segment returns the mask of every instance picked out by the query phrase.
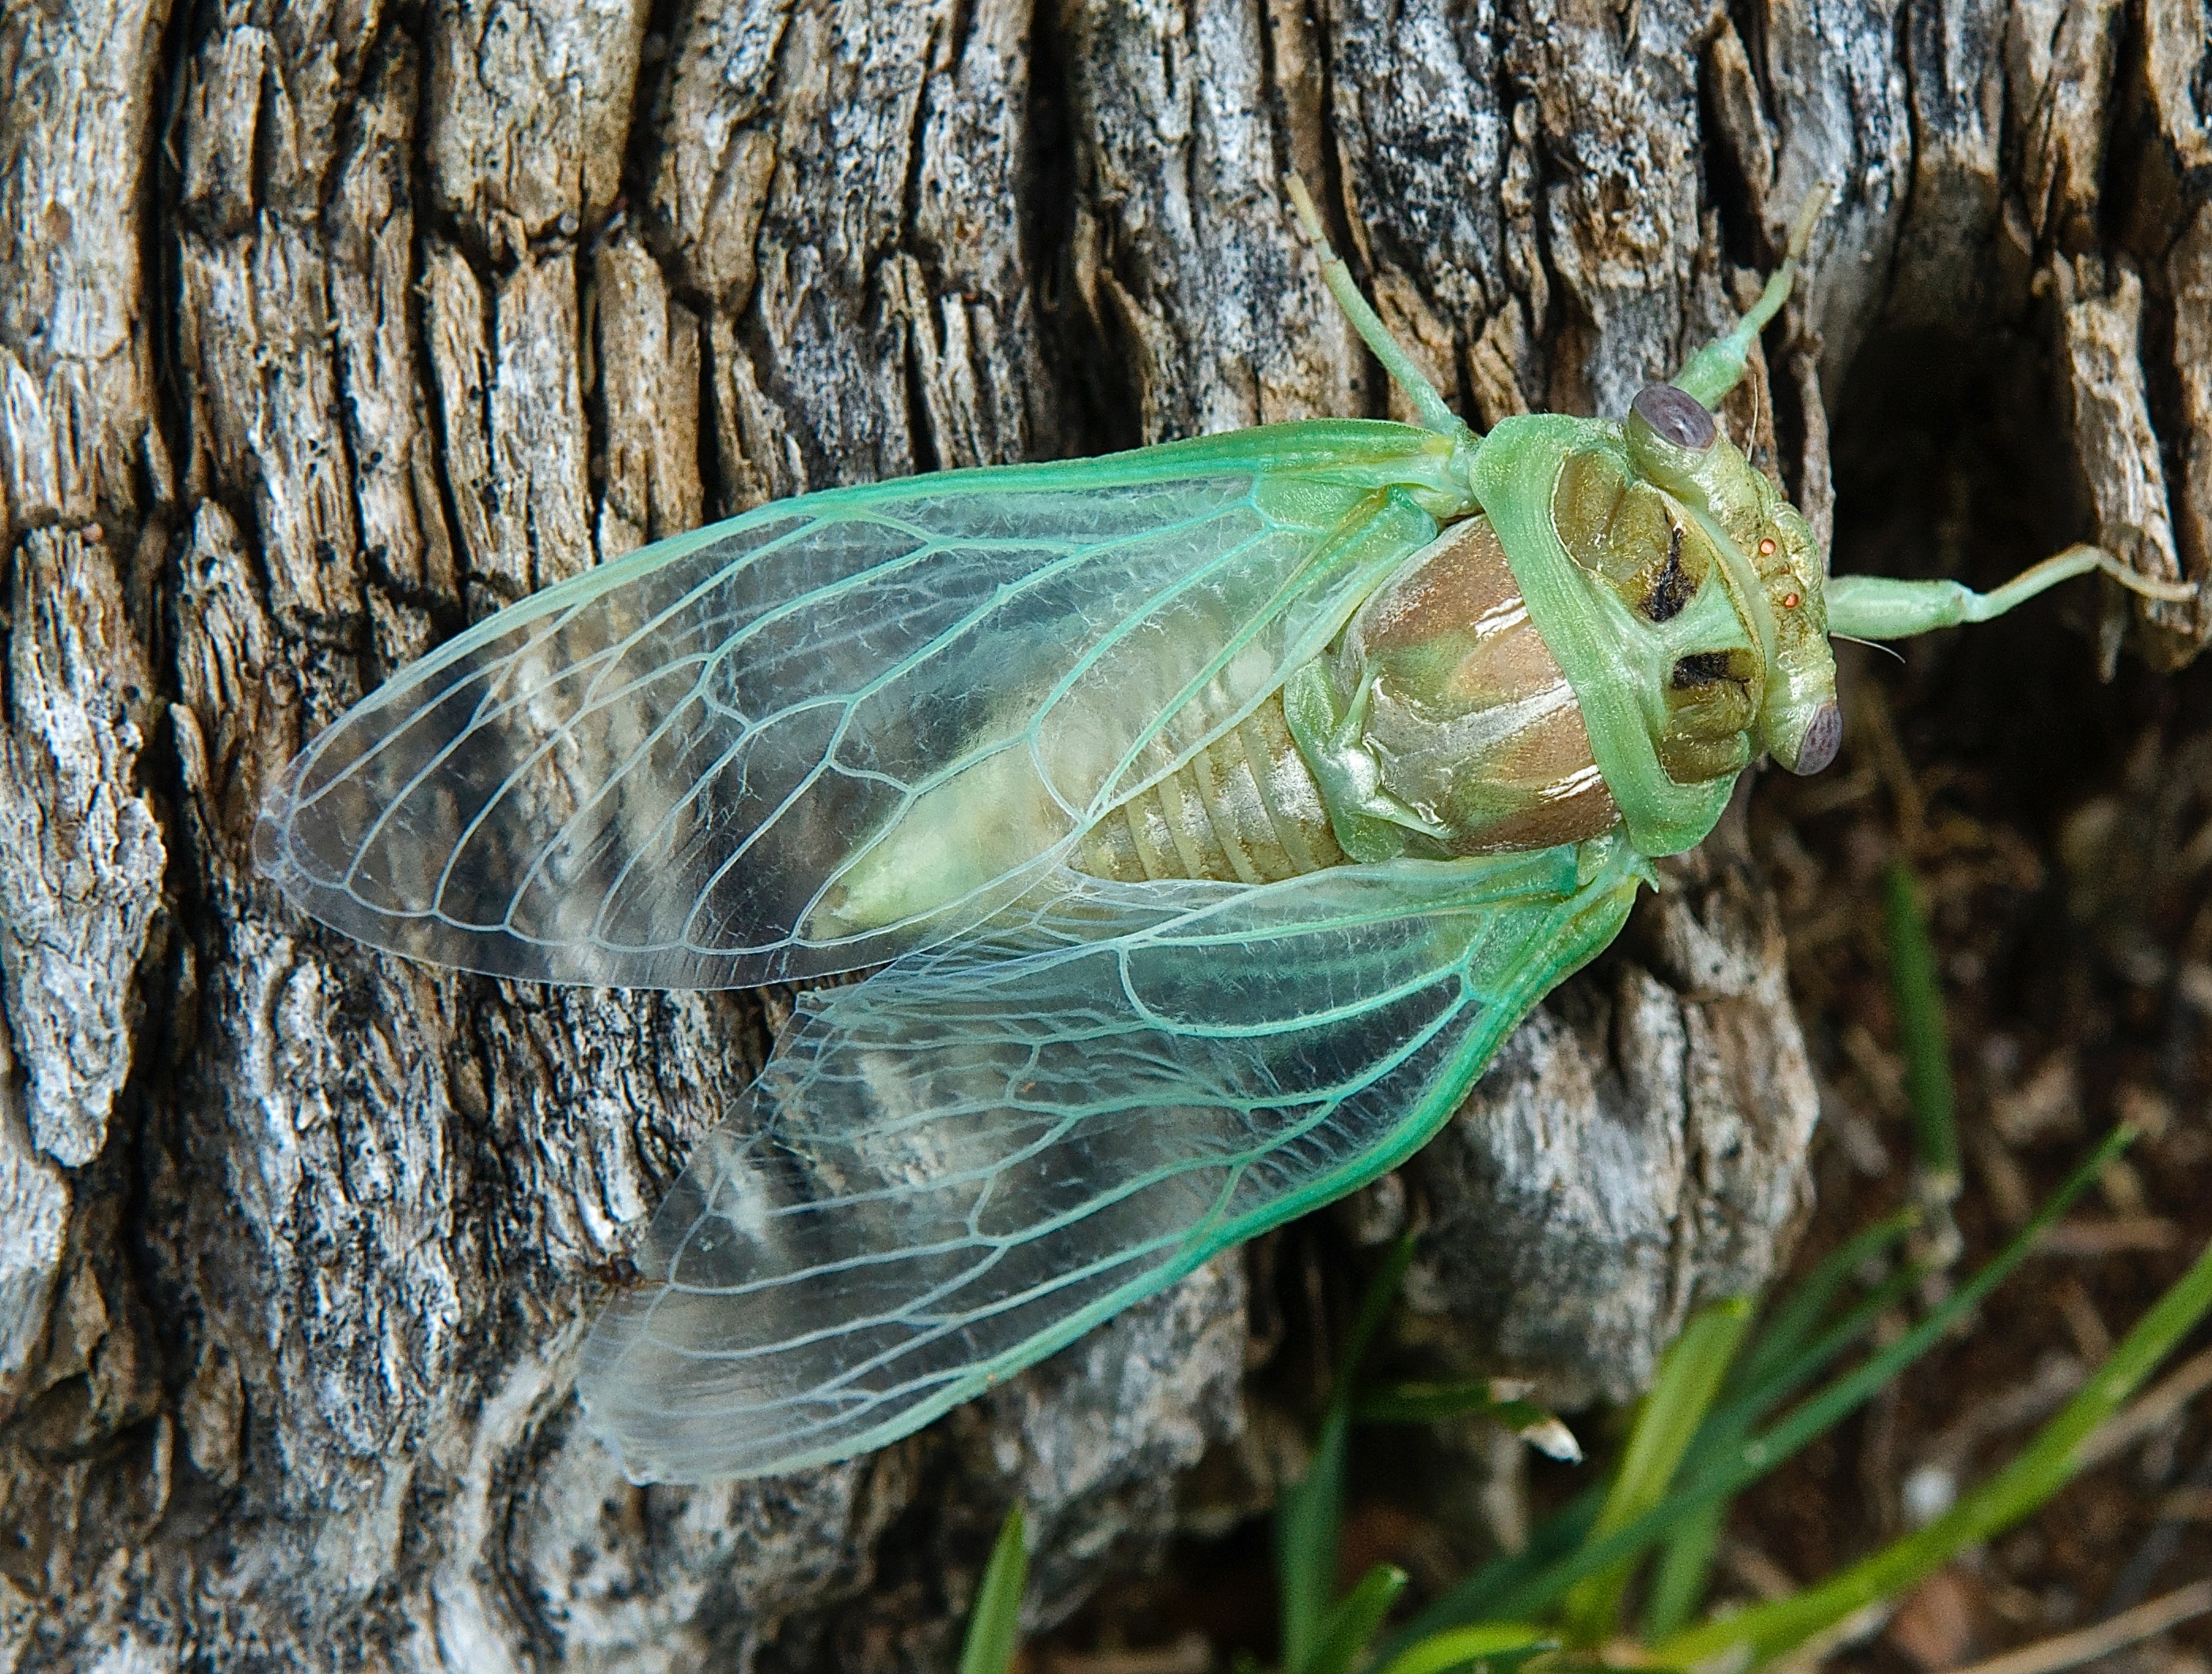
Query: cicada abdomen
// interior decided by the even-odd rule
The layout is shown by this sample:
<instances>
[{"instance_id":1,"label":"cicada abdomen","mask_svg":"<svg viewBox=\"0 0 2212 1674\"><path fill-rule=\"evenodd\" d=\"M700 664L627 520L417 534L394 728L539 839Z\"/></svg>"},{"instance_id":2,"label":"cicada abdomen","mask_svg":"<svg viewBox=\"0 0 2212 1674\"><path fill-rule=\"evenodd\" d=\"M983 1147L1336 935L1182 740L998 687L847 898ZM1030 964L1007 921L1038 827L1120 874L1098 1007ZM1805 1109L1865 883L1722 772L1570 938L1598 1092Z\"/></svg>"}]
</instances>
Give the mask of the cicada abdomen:
<instances>
[{"instance_id":1,"label":"cicada abdomen","mask_svg":"<svg viewBox=\"0 0 2212 1674\"><path fill-rule=\"evenodd\" d=\"M1293 675L1288 706L1280 693L1171 773L1115 807L1085 833L1079 853L1083 871L1126 882L1178 877L1265 883L1347 861L1399 856L1438 859L1547 846L1595 837L1618 823L1618 812L1597 769L1571 686L1532 624L1501 545L1486 518L1463 520L1401 566L1363 603L1331 652Z\"/></svg>"}]
</instances>

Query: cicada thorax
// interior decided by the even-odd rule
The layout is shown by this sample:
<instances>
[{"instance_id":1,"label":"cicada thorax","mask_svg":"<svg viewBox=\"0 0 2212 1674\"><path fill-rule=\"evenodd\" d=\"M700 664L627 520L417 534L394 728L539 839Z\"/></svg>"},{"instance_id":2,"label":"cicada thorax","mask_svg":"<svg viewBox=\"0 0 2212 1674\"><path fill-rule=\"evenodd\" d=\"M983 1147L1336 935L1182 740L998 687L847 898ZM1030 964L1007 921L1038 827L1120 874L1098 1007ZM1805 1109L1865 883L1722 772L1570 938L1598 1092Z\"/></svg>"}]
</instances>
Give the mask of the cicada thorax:
<instances>
[{"instance_id":1,"label":"cicada thorax","mask_svg":"<svg viewBox=\"0 0 2212 1674\"><path fill-rule=\"evenodd\" d=\"M1455 524L1381 584L1349 623L1332 656L1295 676L1288 691L1290 721L1330 794L1340 837L1356 859L1439 858L1541 847L1596 836L1616 824L1619 813L1594 758L1573 689L1533 622L1492 524L1480 514Z\"/></svg>"},{"instance_id":2,"label":"cicada thorax","mask_svg":"<svg viewBox=\"0 0 2212 1674\"><path fill-rule=\"evenodd\" d=\"M1376 763L1377 790L1425 825L1401 825L1413 837L1404 852L1443 857L1546 847L1596 837L1618 823L1618 810L1595 762L1575 691L1531 619L1498 537L1488 519L1479 515L1458 523L1387 581L1364 605L1345 633L1332 672L1337 696L1364 712L1363 738Z\"/></svg>"},{"instance_id":3,"label":"cicada thorax","mask_svg":"<svg viewBox=\"0 0 2212 1674\"><path fill-rule=\"evenodd\" d=\"M1684 392L1660 385L1643 393L1626 423L1550 418L1505 422L1478 457L1474 484L1485 508L1407 561L1362 604L1329 655L1294 673L1285 691L1285 718L1327 806L1339 844L1354 861L1456 856L1585 840L1620 824L1644 853L1667 854L1699 841L1725 804L1729 787L1762 747L1801 771L1825 766L1839 737L1816 550L1806 523Z\"/></svg>"}]
</instances>

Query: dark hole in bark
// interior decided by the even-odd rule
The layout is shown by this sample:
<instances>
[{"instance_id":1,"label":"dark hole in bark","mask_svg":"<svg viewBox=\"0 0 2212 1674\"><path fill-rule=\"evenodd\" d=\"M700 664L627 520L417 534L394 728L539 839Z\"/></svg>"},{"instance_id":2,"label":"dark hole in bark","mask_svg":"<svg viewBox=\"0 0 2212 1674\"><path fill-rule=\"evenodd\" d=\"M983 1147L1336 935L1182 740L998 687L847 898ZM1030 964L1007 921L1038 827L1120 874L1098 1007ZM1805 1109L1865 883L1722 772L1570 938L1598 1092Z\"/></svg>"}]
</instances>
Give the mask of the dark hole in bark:
<instances>
[{"instance_id":1,"label":"dark hole in bark","mask_svg":"<svg viewBox=\"0 0 2212 1674\"><path fill-rule=\"evenodd\" d=\"M1923 330L1877 336L1856 356L1832 406L1836 506L1833 572L1953 578L1986 590L2089 532L2045 344L2021 331L1993 330L1972 336ZM2095 679L2094 618L2101 600L2094 587L2066 587L1988 625L1937 633L1900 646L1907 664L1844 658L1884 685L1906 724L2000 780L2056 782L2057 756L2106 751L2114 693ZM2131 659L2120 685L2136 683Z\"/></svg>"}]
</instances>

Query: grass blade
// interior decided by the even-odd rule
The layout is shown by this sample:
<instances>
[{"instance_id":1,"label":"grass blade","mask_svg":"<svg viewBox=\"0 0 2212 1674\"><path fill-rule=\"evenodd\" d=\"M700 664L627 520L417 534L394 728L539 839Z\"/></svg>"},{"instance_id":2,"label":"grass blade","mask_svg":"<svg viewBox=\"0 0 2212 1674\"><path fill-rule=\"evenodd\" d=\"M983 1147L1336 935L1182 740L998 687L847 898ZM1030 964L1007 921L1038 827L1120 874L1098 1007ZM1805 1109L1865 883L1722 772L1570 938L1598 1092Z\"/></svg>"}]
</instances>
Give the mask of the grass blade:
<instances>
[{"instance_id":1,"label":"grass blade","mask_svg":"<svg viewBox=\"0 0 2212 1674\"><path fill-rule=\"evenodd\" d=\"M1828 1329L1799 1348L1793 1359L1771 1366L1756 1383L1750 1383L1744 1393L1723 1404L1708 1431L1711 1440L1741 1439L1759 1421L1829 1365L1872 1332L1877 1323L1919 1286L1926 1269L1916 1264L1899 1268ZM1706 1456L1707 1438L1702 1438L1692 1458L1700 1461Z\"/></svg>"},{"instance_id":2,"label":"grass blade","mask_svg":"<svg viewBox=\"0 0 2212 1674\"><path fill-rule=\"evenodd\" d=\"M1382 1648L1385 1657L1402 1653L1418 1641L1457 1631L1475 1631L1465 1624L1490 1625L1484 1618L1505 1615L1498 1602L1522 1596L1530 1586L1584 1543L1604 1502L1605 1486L1596 1483L1538 1525L1524 1550L1495 1556L1422 1610Z\"/></svg>"},{"instance_id":3,"label":"grass blade","mask_svg":"<svg viewBox=\"0 0 2212 1674\"><path fill-rule=\"evenodd\" d=\"M1905 1210L1860 1232L1829 1255L1765 1321L1728 1380L1733 1397L1716 1410L1701 1430L1678 1477L1687 1486L1698 1482L1708 1463L1738 1447L1757 1423L1856 1342L1919 1281L1919 1269L1908 1267L1889 1274L1875 1289L1824 1331L1819 1328L1833 1300L1865 1265L1906 1238L1919 1223L1917 1211ZM1727 1504L1716 1502L1686 1515L1666 1537L1656 1567L1643 1623L1645 1640L1661 1638L1688 1625L1704 1597L1727 1513Z\"/></svg>"},{"instance_id":4,"label":"grass blade","mask_svg":"<svg viewBox=\"0 0 2212 1674\"><path fill-rule=\"evenodd\" d=\"M1524 1660L1527 1655L1555 1647L1558 1641L1547 1629L1524 1623L1502 1622L1448 1629L1417 1641L1383 1666L1379 1674L1446 1674L1480 1664Z\"/></svg>"},{"instance_id":5,"label":"grass blade","mask_svg":"<svg viewBox=\"0 0 2212 1674\"><path fill-rule=\"evenodd\" d=\"M1705 1506L1720 1504L1784 1462L1859 1407L1943 1336L2024 1261L2045 1230L2065 1213L2105 1166L2136 1135L2124 1126L2106 1137L2001 1252L1905 1336L1838 1379L1762 1433L1731 1448L1713 1461L1700 1480L1607 1537L1597 1538L1525 1581L1484 1601L1486 1609L1500 1616L1529 1616L1559 1601L1576 1582L1645 1551L1686 1515Z\"/></svg>"},{"instance_id":6,"label":"grass blade","mask_svg":"<svg viewBox=\"0 0 2212 1674\"><path fill-rule=\"evenodd\" d=\"M1283 1665L1294 1674L1302 1670L1318 1643L1334 1586L1342 1505L1344 1466L1349 1426L1347 1409L1334 1404L1324 1417L1322 1431L1304 1477L1285 1492L1274 1525Z\"/></svg>"},{"instance_id":7,"label":"grass blade","mask_svg":"<svg viewBox=\"0 0 2212 1674\"><path fill-rule=\"evenodd\" d=\"M1744 1355L1733 1382L1737 1387L1753 1388L1784 1372L1814 1336L1834 1300L1865 1265L1903 1241L1918 1225L1917 1212L1908 1208L1862 1230L1830 1254L1762 1324L1753 1342Z\"/></svg>"},{"instance_id":8,"label":"grass blade","mask_svg":"<svg viewBox=\"0 0 2212 1674\"><path fill-rule=\"evenodd\" d=\"M1590 1538L1601 1542L1654 1509L1665 1497L1742 1342L1752 1317L1747 1299L1729 1299L1703 1309L1691 1319L1663 1357L1656 1380L1642 1403L1620 1464ZM1565 1612L1570 1643L1595 1645L1612 1636L1618 1628L1620 1603L1633 1573L1633 1555L1579 1581L1567 1597Z\"/></svg>"},{"instance_id":9,"label":"grass blade","mask_svg":"<svg viewBox=\"0 0 2212 1674\"><path fill-rule=\"evenodd\" d=\"M1648 1640L1664 1638L1690 1622L1705 1597L1727 1513L1726 1504L1717 1502L1699 1507L1686 1515L1670 1533L1661 1549L1644 1615L1644 1637Z\"/></svg>"},{"instance_id":10,"label":"grass blade","mask_svg":"<svg viewBox=\"0 0 2212 1674\"><path fill-rule=\"evenodd\" d=\"M1960 1551L1989 1538L2035 1510L2076 1474L2091 1439L2212 1306L2212 1245L2208 1247L2094 1373L2086 1385L2008 1465L1934 1521L1812 1588L1673 1637L1651 1648L1654 1659L1668 1666L1687 1667L1726 1652L1747 1650L1759 1662L1785 1653L1868 1604L1892 1596L1923 1579Z\"/></svg>"},{"instance_id":11,"label":"grass blade","mask_svg":"<svg viewBox=\"0 0 2212 1674\"><path fill-rule=\"evenodd\" d=\"M1353 1374L1392 1303L1412 1258L1413 1244L1410 1237L1400 1239L1368 1285L1339 1360L1332 1397L1305 1476L1285 1493L1274 1525L1283 1659L1287 1670L1300 1671L1317 1648L1334 1594L1342 1510Z\"/></svg>"},{"instance_id":12,"label":"grass blade","mask_svg":"<svg viewBox=\"0 0 2212 1674\"><path fill-rule=\"evenodd\" d=\"M1376 1632L1409 1580L1406 1573L1387 1563L1371 1567L1345 1598L1327 1613L1311 1653L1303 1663L1287 1664L1291 1674L1345 1674Z\"/></svg>"},{"instance_id":13,"label":"grass blade","mask_svg":"<svg viewBox=\"0 0 2212 1674\"><path fill-rule=\"evenodd\" d=\"M1018 1503L1011 1509L997 1537L978 1592L958 1665L958 1674L1007 1674L1018 1646L1020 1615L1028 1569L1022 1508Z\"/></svg>"},{"instance_id":14,"label":"grass blade","mask_svg":"<svg viewBox=\"0 0 2212 1674\"><path fill-rule=\"evenodd\" d=\"M1409 1233L1398 1239L1366 1287L1351 1331L1340 1354L1332 1394L1335 1404L1348 1404L1353 1386L1354 1374L1397 1295L1414 1253L1413 1239Z\"/></svg>"},{"instance_id":15,"label":"grass blade","mask_svg":"<svg viewBox=\"0 0 2212 1674\"><path fill-rule=\"evenodd\" d=\"M1905 1092L1915 1124L1917 1162L1924 1191L1947 1201L1956 1195L1960 1180L1948 1027L1936 965L1917 881L1908 862L1893 860L1885 877L1886 926L1899 1051L1904 1062Z\"/></svg>"},{"instance_id":16,"label":"grass blade","mask_svg":"<svg viewBox=\"0 0 2212 1674\"><path fill-rule=\"evenodd\" d=\"M1555 1460L1578 1464L1583 1457L1580 1445L1566 1425L1545 1407L1522 1397L1500 1398L1491 1379L1462 1379L1434 1382L1404 1381L1367 1391L1354 1399L1352 1415L1355 1422L1429 1424L1462 1415L1480 1415L1500 1426Z\"/></svg>"}]
</instances>

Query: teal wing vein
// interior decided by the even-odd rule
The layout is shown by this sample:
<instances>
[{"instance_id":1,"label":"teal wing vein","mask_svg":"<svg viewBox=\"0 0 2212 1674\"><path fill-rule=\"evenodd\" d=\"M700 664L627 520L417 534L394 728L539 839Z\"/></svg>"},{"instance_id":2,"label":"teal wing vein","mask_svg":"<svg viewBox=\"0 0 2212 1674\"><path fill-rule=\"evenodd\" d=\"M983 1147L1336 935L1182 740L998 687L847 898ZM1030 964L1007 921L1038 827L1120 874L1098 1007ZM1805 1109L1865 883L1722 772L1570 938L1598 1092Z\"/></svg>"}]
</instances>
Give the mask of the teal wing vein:
<instances>
[{"instance_id":1,"label":"teal wing vein","mask_svg":"<svg viewBox=\"0 0 2212 1674\"><path fill-rule=\"evenodd\" d=\"M1579 886L1571 848L1472 862L1346 867L1272 886L1117 886L1063 874L971 939L908 956L864 983L809 995L752 1092L704 1141L654 1220L639 1261L647 1282L618 1296L589 1339L579 1387L591 1418L638 1480L689 1481L784 1471L861 1452L904 1434L1231 1245L1366 1182L1427 1141L1535 999L1614 935L1641 874L1623 850Z\"/></svg>"}]
</instances>

